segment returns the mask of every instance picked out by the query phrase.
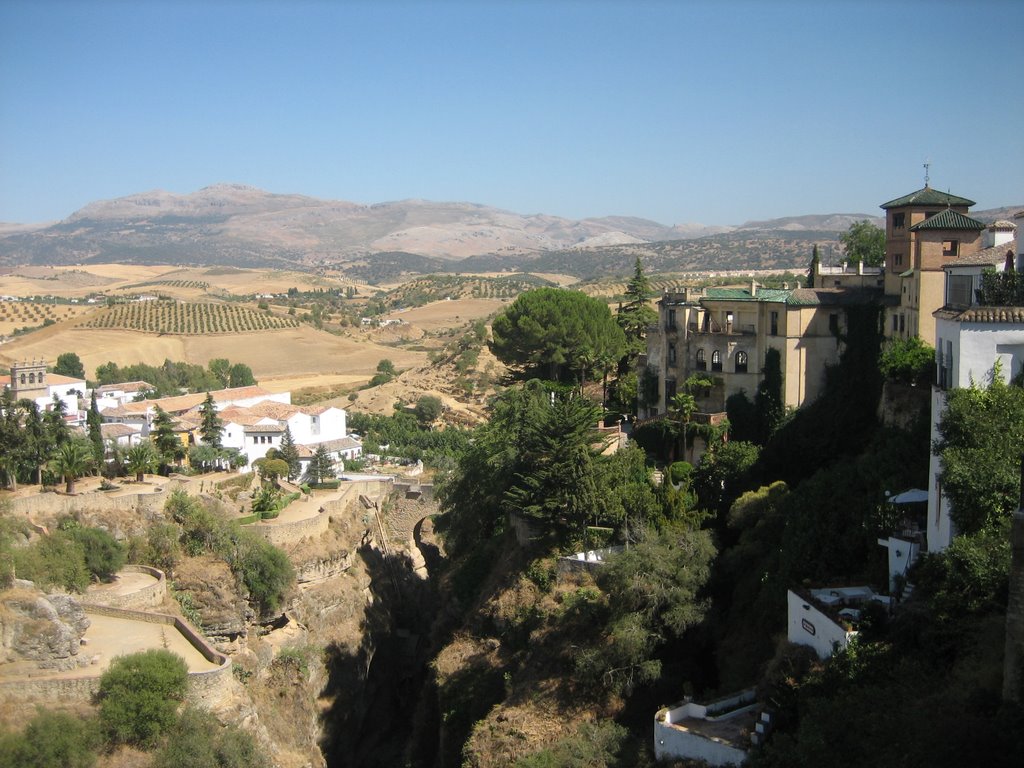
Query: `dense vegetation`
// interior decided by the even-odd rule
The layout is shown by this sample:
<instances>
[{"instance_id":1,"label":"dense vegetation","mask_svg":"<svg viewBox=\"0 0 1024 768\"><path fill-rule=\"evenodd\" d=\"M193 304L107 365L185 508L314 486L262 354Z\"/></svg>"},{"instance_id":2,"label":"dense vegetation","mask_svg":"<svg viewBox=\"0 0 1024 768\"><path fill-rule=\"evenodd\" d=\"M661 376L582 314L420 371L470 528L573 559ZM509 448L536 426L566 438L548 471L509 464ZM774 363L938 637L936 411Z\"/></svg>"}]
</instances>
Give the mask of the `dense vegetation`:
<instances>
[{"instance_id":1,"label":"dense vegetation","mask_svg":"<svg viewBox=\"0 0 1024 768\"><path fill-rule=\"evenodd\" d=\"M40 709L21 733L0 733L0 768L93 768L102 751L110 753L123 745L150 752L154 768L262 768L270 763L251 735L234 726L222 726L212 714L183 704L187 688L187 668L182 658L165 650L152 650L115 658L101 677L98 696L99 716L83 718L62 712Z\"/></svg>"},{"instance_id":2,"label":"dense vegetation","mask_svg":"<svg viewBox=\"0 0 1024 768\"><path fill-rule=\"evenodd\" d=\"M111 361L96 367L96 384L104 385L138 381L145 382L153 387L144 394L148 397L162 397L179 395L185 392L207 392L232 387L250 386L256 384L251 367L242 363L232 363L224 358L214 358L209 361L206 368L200 365L166 360L159 366L140 363L122 367Z\"/></svg>"},{"instance_id":3,"label":"dense vegetation","mask_svg":"<svg viewBox=\"0 0 1024 768\"><path fill-rule=\"evenodd\" d=\"M592 429L599 410L554 382L531 381L511 387L494 401L490 422L476 429L438 490L443 514L435 523L453 560L452 589L463 605L474 605L494 622L468 613L467 630L500 639L504 668L482 666L441 681L442 706L464 707L479 723L453 718L444 736L465 744L465 751L449 750L442 764L489 764L512 749L487 711L553 692L543 707L570 700L632 726L625 733L606 720L599 729L586 726L516 763L520 765L634 765L648 763L649 716L659 705L688 691L708 697L757 684L776 710L778 730L772 744L754 757L762 765L1017 765L1024 757L1023 710L999 699L1008 567L1007 519L1019 496L1019 457L1024 448L1024 389L999 383L950 392L938 445L945 464L943 479L961 535L946 552L923 556L910 576L917 590L894 615L867 610L859 642L824 663L785 645L786 589L798 583L867 583L887 590L887 566L877 541L902 523L886 492L927 485L928 444L927 397L906 429L883 424L878 417L883 381L920 384L928 378L931 354L925 346L882 344L878 308L850 309L842 359L828 372L822 397L797 412L784 413L779 400L780 375L768 375L754 399L729 404L749 441L713 439L698 467L677 461L660 487L650 483L649 460L637 446L603 457ZM628 543L631 547L578 586L554 584L550 556L599 543ZM649 454L670 462L686 430L670 428L649 435ZM513 546L509 521L529 524L531 544ZM494 607L532 590L541 595L493 618Z\"/></svg>"}]
</instances>

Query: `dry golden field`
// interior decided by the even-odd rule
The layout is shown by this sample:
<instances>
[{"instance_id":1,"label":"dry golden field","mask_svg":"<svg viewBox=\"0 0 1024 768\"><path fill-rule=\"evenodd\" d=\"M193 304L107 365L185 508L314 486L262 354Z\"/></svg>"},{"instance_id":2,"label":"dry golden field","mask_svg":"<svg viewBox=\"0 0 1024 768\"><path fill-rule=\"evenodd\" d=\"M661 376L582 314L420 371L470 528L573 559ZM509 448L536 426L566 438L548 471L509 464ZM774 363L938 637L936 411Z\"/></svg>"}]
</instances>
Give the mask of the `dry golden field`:
<instances>
[{"instance_id":1,"label":"dry golden field","mask_svg":"<svg viewBox=\"0 0 1024 768\"><path fill-rule=\"evenodd\" d=\"M386 319L398 319L427 331L434 331L448 329L466 324L480 318L485 318L507 306L510 300L496 299L475 299L469 298L437 301L422 306L390 313Z\"/></svg>"},{"instance_id":2,"label":"dry golden field","mask_svg":"<svg viewBox=\"0 0 1024 768\"><path fill-rule=\"evenodd\" d=\"M13 334L15 330L20 328L40 326L48 320L58 322L75 319L94 311L95 307L90 305L80 305L45 303L0 301L0 336L7 336Z\"/></svg>"}]
</instances>

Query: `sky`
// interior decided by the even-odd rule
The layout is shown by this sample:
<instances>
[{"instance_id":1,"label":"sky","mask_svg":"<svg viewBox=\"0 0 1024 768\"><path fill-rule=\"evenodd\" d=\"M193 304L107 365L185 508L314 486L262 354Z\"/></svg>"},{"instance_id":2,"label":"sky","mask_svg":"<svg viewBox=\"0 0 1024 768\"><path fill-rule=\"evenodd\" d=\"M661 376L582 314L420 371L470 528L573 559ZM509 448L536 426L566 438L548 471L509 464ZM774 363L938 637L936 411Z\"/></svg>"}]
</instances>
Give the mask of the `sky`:
<instances>
[{"instance_id":1,"label":"sky","mask_svg":"<svg viewBox=\"0 0 1024 768\"><path fill-rule=\"evenodd\" d=\"M668 224L725 224L815 213L881 213L878 204L923 187L927 160L932 187L977 200L976 210L1024 203L1024 3L1017 0L823 0L686 2L605 0L380 0L376 2L176 0L0 0L0 223L61 220L89 202L157 189L185 194L222 181L363 204L414 198L481 203L525 214L546 213L575 219L611 215L637 216Z\"/></svg>"}]
</instances>

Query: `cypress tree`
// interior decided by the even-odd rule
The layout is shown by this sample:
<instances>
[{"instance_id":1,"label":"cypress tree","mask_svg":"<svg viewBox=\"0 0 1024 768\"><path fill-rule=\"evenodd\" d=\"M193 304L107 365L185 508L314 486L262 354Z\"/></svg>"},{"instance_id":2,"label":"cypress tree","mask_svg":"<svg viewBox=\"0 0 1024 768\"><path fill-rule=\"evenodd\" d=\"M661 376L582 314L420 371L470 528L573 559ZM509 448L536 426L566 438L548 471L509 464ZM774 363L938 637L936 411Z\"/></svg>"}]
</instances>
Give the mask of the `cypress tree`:
<instances>
[{"instance_id":1,"label":"cypress tree","mask_svg":"<svg viewBox=\"0 0 1024 768\"><path fill-rule=\"evenodd\" d=\"M105 456L105 451L102 434L101 426L102 420L98 409L95 390L92 390L90 406L87 416L87 431L89 439L92 442L94 458L97 467L102 467Z\"/></svg>"}]
</instances>

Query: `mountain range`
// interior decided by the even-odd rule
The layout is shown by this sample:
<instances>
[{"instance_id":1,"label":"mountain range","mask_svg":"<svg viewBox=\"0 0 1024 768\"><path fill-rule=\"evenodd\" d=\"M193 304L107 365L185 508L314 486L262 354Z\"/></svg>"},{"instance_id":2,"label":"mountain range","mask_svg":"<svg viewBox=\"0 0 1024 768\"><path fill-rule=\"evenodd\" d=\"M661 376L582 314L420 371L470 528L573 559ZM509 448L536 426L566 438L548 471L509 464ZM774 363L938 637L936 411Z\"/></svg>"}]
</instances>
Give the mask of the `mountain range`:
<instances>
[{"instance_id":1,"label":"mountain range","mask_svg":"<svg viewBox=\"0 0 1024 768\"><path fill-rule=\"evenodd\" d=\"M669 226L641 218L613 216L572 220L545 214L523 215L475 203L408 200L367 205L288 194L276 194L245 185L217 184L186 195L155 191L90 203L60 222L37 226L0 224L0 267L22 264L139 263L205 264L311 269L331 266L378 279L416 272L480 269L547 269L585 276L599 267L615 268L624 256L630 267L635 255L654 256L660 268L723 269L721 258L731 244L742 244L745 254L737 268L761 268L792 258L792 265L807 263L808 241L831 243L856 220L867 219L877 224L882 220L864 213L797 216L733 226L681 225Z\"/></svg>"}]
</instances>

